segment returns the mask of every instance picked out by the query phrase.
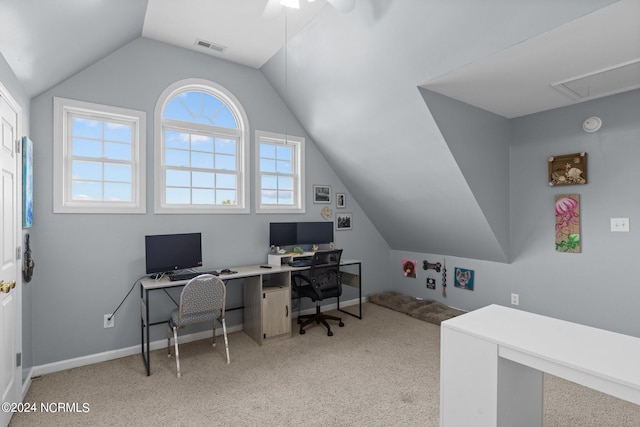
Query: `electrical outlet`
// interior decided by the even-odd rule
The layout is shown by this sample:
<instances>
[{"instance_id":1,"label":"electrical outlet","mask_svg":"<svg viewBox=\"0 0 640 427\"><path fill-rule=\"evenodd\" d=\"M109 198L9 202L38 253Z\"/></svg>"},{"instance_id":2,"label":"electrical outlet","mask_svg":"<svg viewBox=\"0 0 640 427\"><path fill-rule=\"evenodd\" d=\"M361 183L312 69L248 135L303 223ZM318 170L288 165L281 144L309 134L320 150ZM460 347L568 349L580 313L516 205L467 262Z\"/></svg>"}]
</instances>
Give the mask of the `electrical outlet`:
<instances>
[{"instance_id":1,"label":"electrical outlet","mask_svg":"<svg viewBox=\"0 0 640 427\"><path fill-rule=\"evenodd\" d=\"M104 328L113 328L114 326L114 318L113 314L105 314L104 317Z\"/></svg>"},{"instance_id":2,"label":"electrical outlet","mask_svg":"<svg viewBox=\"0 0 640 427\"><path fill-rule=\"evenodd\" d=\"M518 306L519 304L519 294L512 293L511 296L511 304L514 305Z\"/></svg>"}]
</instances>

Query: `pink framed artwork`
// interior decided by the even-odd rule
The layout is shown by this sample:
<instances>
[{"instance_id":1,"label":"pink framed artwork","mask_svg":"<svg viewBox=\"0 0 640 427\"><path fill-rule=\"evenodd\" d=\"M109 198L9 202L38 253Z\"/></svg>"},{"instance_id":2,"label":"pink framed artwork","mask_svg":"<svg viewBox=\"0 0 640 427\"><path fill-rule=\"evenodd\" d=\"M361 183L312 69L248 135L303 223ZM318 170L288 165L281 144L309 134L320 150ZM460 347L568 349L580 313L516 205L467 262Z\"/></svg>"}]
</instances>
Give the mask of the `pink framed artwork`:
<instances>
[{"instance_id":1,"label":"pink framed artwork","mask_svg":"<svg viewBox=\"0 0 640 427\"><path fill-rule=\"evenodd\" d=\"M580 198L579 194L561 194L555 196L555 219L556 241L556 251L560 252L575 253L581 253L580 220Z\"/></svg>"}]
</instances>

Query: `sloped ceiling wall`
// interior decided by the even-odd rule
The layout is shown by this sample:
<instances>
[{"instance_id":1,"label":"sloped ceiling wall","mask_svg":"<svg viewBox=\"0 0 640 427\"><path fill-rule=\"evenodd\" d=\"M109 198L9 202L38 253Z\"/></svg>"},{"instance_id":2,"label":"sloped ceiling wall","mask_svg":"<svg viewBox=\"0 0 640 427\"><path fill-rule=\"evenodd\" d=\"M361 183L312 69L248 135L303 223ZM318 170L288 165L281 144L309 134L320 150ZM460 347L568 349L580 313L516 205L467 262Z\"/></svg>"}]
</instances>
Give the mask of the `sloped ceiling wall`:
<instances>
[{"instance_id":1,"label":"sloped ceiling wall","mask_svg":"<svg viewBox=\"0 0 640 427\"><path fill-rule=\"evenodd\" d=\"M342 14L326 6L307 28L291 39L287 47L263 66L262 72L283 98L330 162L369 217L393 249L434 253L509 263L508 166L509 122L496 116L418 88L437 76L529 38L601 6L602 1L568 2L544 1L480 2L475 0L439 1L410 0L406 1L373 0L358 2L352 13ZM456 123L452 118L469 119L476 129L463 122Z\"/></svg>"},{"instance_id":2,"label":"sloped ceiling wall","mask_svg":"<svg viewBox=\"0 0 640 427\"><path fill-rule=\"evenodd\" d=\"M20 2L0 1L0 50L12 67L30 97L33 98L69 77L140 36L142 31L147 4L147 0L76 1L21 0Z\"/></svg>"}]
</instances>

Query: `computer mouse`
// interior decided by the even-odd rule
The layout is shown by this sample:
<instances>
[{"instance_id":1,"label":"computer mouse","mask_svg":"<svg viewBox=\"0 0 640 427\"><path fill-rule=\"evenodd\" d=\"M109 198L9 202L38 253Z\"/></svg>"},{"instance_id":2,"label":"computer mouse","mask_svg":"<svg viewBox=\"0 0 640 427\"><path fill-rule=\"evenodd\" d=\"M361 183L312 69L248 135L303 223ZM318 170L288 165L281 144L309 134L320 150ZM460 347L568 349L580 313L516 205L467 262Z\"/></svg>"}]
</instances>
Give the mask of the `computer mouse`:
<instances>
[{"instance_id":1,"label":"computer mouse","mask_svg":"<svg viewBox=\"0 0 640 427\"><path fill-rule=\"evenodd\" d=\"M227 274L231 273L231 270L229 269L224 269L220 271L220 274Z\"/></svg>"}]
</instances>

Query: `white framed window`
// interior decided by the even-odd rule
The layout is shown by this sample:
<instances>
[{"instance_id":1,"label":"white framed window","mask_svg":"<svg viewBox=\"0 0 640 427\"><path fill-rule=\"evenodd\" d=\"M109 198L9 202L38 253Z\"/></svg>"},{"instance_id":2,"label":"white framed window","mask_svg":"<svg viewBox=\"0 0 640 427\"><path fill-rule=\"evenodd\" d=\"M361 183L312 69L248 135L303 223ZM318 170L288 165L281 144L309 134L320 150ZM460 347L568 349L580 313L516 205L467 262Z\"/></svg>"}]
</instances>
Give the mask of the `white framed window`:
<instances>
[{"instance_id":1,"label":"white framed window","mask_svg":"<svg viewBox=\"0 0 640 427\"><path fill-rule=\"evenodd\" d=\"M255 141L256 147L256 213L305 213L304 145L304 138L261 131L256 131Z\"/></svg>"},{"instance_id":2,"label":"white framed window","mask_svg":"<svg viewBox=\"0 0 640 427\"><path fill-rule=\"evenodd\" d=\"M240 103L228 90L210 81L199 79L187 79L171 84L159 97L155 111L155 213L189 213L249 213L248 195L249 191L248 175L249 171L249 138L247 117Z\"/></svg>"},{"instance_id":3,"label":"white framed window","mask_svg":"<svg viewBox=\"0 0 640 427\"><path fill-rule=\"evenodd\" d=\"M146 213L146 112L73 100L54 97L54 213Z\"/></svg>"}]
</instances>

